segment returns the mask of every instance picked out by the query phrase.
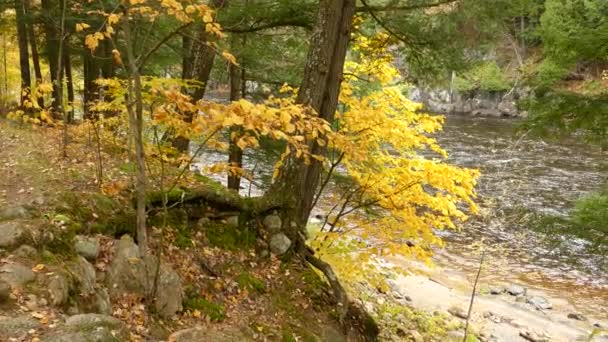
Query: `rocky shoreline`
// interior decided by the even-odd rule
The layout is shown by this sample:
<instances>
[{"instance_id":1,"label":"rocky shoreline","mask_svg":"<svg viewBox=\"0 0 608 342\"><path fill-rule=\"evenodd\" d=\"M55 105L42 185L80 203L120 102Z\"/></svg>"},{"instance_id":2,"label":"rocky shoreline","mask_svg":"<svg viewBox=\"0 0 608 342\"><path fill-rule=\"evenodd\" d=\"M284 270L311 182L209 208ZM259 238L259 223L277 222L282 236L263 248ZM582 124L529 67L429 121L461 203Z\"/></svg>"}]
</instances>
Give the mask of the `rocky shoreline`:
<instances>
[{"instance_id":1,"label":"rocky shoreline","mask_svg":"<svg viewBox=\"0 0 608 342\"><path fill-rule=\"evenodd\" d=\"M510 341L523 341L536 342L588 340L593 341L608 341L608 323L598 317L579 312L568 302L568 298L560 298L550 297L541 289L529 287L525 284L491 284L479 283L478 289L469 321L471 326L469 333L481 341L495 342ZM447 341L462 341L464 334L464 324L467 320L469 304L473 282L466 274L439 267L432 268L414 261L396 258L380 264L389 279L390 290L385 292L376 291L368 302L363 304L372 312L378 312L379 303L389 301L438 315L446 315L454 321L448 324ZM414 341L423 341L417 331L405 331L405 336ZM398 275L394 270L397 265L408 269L412 273L406 276ZM388 340L398 341L403 340L403 335L388 336Z\"/></svg>"},{"instance_id":2,"label":"rocky shoreline","mask_svg":"<svg viewBox=\"0 0 608 342\"><path fill-rule=\"evenodd\" d=\"M409 98L417 102L423 103L427 111L443 114L464 114L474 116L495 117L518 118L526 117L527 113L518 109L517 105L517 101L525 95L527 91L515 89L513 91L503 92L478 91L469 93L461 93L444 89L429 89L415 88L410 91Z\"/></svg>"}]
</instances>

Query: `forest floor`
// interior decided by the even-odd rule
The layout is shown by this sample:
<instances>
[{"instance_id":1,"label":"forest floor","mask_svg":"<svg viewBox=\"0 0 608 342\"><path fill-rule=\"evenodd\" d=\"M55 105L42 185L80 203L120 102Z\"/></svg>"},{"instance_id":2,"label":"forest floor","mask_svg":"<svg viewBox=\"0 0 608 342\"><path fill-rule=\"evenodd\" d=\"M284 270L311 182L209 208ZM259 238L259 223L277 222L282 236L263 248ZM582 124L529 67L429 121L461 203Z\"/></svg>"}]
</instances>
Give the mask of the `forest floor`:
<instances>
[{"instance_id":1,"label":"forest floor","mask_svg":"<svg viewBox=\"0 0 608 342\"><path fill-rule=\"evenodd\" d=\"M342 341L351 340L334 318L326 286L315 272L297 261L285 263L274 257L262 257L255 252L255 239L239 235L219 221L211 235L202 230L183 231L176 222L162 231L157 221L151 224L152 246L162 246L163 260L180 275L184 292L183 309L170 317L163 318L145 309L145 297L127 295L111 299L109 309L98 305L94 310L81 303L85 293L76 293L89 280L93 294L112 292L106 280L117 247L119 230L111 226L104 234L99 228L118 212L115 206L108 210L106 196L97 196L99 187L95 180L95 149L76 142L69 144L67 159L62 156L60 131L55 129L21 127L0 118L0 341L97 341L104 328L112 327L108 340L153 341L197 341L202 338L211 341ZM86 279L75 273L76 285L63 284L69 289L56 288L55 275L74 272L68 267L75 262L83 263L85 269L94 269L93 279ZM74 237L71 222L79 235L99 243L98 254L87 261L73 252ZM120 169L121 159L113 160L104 154L107 172ZM110 175L116 184L129 181L128 172L117 172ZM84 329L75 322L79 320L101 325ZM68 297L60 299L63 290ZM197 330L186 330L193 327L203 327ZM95 312L99 316L85 316Z\"/></svg>"}]
</instances>

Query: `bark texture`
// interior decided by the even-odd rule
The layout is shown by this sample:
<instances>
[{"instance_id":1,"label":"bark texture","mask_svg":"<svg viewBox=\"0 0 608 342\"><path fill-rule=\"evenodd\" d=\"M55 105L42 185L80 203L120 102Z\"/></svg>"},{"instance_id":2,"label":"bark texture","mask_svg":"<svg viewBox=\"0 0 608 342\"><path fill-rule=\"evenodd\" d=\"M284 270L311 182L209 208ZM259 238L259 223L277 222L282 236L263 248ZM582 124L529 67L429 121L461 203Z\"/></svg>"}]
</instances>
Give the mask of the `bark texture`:
<instances>
[{"instance_id":1,"label":"bark texture","mask_svg":"<svg viewBox=\"0 0 608 342\"><path fill-rule=\"evenodd\" d=\"M341 83L344 64L350 36L352 19L355 12L355 0L321 0L319 10L317 24L312 37L303 79L297 98L298 103L308 106L318 113L320 117L332 123L337 106ZM275 185L271 194L281 194L286 205L284 228L294 238L299 232L293 231L293 227L303 230L310 214L321 171L321 164L314 159L308 166L301 159L291 158L287 163ZM311 152L317 154L325 154L325 149L315 143L310 143Z\"/></svg>"},{"instance_id":2,"label":"bark texture","mask_svg":"<svg viewBox=\"0 0 608 342\"><path fill-rule=\"evenodd\" d=\"M17 36L18 40L19 54L21 85L20 107L24 108L24 104L30 97L31 77L30 73L29 56L28 46L27 27L25 20L25 0L15 0L14 5L16 16Z\"/></svg>"},{"instance_id":3,"label":"bark texture","mask_svg":"<svg viewBox=\"0 0 608 342\"><path fill-rule=\"evenodd\" d=\"M332 124L337 107L345 60L356 4L355 0L320 0L317 24L312 37L302 84L298 93L297 102L311 108L321 117ZM320 177L322 165L314 159L308 165L301 159L297 159L293 155L286 163L279 178L271 188L268 196L279 196L284 203L282 213L282 230L294 243L295 251L312 265L324 273L332 288L337 304L338 318L344 323L349 306L346 292L328 263L317 258L305 244L306 224L311 211ZM325 148L311 141L308 146L314 154L325 155Z\"/></svg>"}]
</instances>

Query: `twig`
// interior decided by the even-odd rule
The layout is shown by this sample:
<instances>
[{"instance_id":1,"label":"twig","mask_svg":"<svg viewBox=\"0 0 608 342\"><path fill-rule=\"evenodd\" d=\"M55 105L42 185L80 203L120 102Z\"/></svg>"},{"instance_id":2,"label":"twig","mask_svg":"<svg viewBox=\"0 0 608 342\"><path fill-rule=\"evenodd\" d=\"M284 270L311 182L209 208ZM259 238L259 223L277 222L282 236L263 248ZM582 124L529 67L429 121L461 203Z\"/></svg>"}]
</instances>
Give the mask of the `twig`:
<instances>
[{"instance_id":1,"label":"twig","mask_svg":"<svg viewBox=\"0 0 608 342\"><path fill-rule=\"evenodd\" d=\"M483 264L484 262L486 250L484 249L483 249L481 254L479 266L474 283L473 290L471 296L467 315L464 333L463 342L466 342L468 337L469 322L470 322L471 315L477 288L478 283L482 269Z\"/></svg>"}]
</instances>

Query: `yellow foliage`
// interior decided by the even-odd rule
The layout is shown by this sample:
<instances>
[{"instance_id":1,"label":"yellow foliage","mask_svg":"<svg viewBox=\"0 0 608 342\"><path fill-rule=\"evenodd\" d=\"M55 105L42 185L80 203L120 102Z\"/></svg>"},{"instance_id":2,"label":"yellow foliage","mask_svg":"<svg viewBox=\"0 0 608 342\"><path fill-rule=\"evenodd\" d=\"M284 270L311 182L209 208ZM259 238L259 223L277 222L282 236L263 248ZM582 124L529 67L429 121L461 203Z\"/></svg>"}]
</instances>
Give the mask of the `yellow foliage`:
<instances>
[{"instance_id":1,"label":"yellow foliage","mask_svg":"<svg viewBox=\"0 0 608 342\"><path fill-rule=\"evenodd\" d=\"M398 70L392 65L393 57L387 49L389 36L384 33L379 33L371 37L356 36L353 57L345 65L345 78L340 96L341 110L336 115L339 129L329 142L329 149L341 156L340 161L351 183L337 201L350 201L341 210L339 205L330 214L329 223L336 223L319 234L313 243L322 249L319 256L327 258L336 257L335 245L331 250L321 248L334 244L352 245L353 236L341 238L334 234L347 228L366 241L374 241L379 248L374 251L383 254L401 254L428 260L432 245L442 245L442 241L434 233L435 229L455 229L457 221L466 220L468 213L475 213L477 208L474 202L476 181L479 171L454 166L447 163L447 154L437 143L432 135L440 131L443 123L443 117L419 112L422 107L406 98L397 84L401 82ZM368 253L361 249L348 249L349 258L363 259ZM404 241L414 241L416 247L409 247Z\"/></svg>"},{"instance_id":2,"label":"yellow foliage","mask_svg":"<svg viewBox=\"0 0 608 342\"><path fill-rule=\"evenodd\" d=\"M88 28L90 28L90 25L85 23L77 23L75 28L76 30L76 32L80 32Z\"/></svg>"}]
</instances>

